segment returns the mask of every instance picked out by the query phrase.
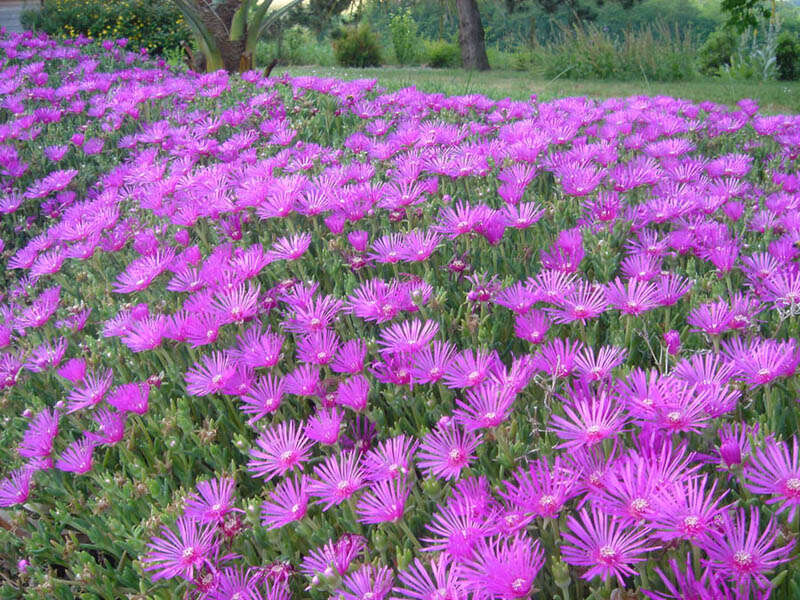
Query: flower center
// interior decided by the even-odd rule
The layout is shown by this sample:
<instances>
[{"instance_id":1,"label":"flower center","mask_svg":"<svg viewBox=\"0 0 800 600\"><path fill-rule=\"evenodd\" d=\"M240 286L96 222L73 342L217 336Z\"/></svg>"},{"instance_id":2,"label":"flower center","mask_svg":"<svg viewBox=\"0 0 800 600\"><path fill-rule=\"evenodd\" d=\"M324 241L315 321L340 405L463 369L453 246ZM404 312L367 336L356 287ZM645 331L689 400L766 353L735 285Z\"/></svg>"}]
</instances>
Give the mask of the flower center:
<instances>
[{"instance_id":1,"label":"flower center","mask_svg":"<svg viewBox=\"0 0 800 600\"><path fill-rule=\"evenodd\" d=\"M736 567L743 570L747 570L753 566L753 557L751 553L744 550L740 550L735 553L733 557L733 561Z\"/></svg>"},{"instance_id":2,"label":"flower center","mask_svg":"<svg viewBox=\"0 0 800 600\"><path fill-rule=\"evenodd\" d=\"M617 553L615 549L609 545L604 545L599 550L599 557L602 562L606 564L611 564L616 559Z\"/></svg>"}]
</instances>

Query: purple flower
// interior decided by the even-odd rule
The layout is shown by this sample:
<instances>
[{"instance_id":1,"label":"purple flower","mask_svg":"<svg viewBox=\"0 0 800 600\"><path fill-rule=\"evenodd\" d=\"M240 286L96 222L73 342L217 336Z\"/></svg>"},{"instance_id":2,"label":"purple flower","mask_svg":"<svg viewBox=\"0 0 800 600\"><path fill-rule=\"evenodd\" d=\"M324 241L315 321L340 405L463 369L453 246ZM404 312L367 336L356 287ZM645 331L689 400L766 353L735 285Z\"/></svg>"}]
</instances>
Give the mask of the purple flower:
<instances>
[{"instance_id":1,"label":"purple flower","mask_svg":"<svg viewBox=\"0 0 800 600\"><path fill-rule=\"evenodd\" d=\"M368 489L360 499L357 505L356 510L360 523L375 524L385 522L394 522L402 519L407 499L410 493L410 488L404 478L398 477L393 479L387 479L371 483Z\"/></svg>"},{"instance_id":2,"label":"purple flower","mask_svg":"<svg viewBox=\"0 0 800 600\"><path fill-rule=\"evenodd\" d=\"M468 593L458 574L458 569L451 561L447 553L441 553L438 557L431 561L429 567L418 558L403 571L399 572L400 587L395 587L393 591L398 595L398 600L423 600L438 597L449 600L467 600Z\"/></svg>"},{"instance_id":3,"label":"purple flower","mask_svg":"<svg viewBox=\"0 0 800 600\"><path fill-rule=\"evenodd\" d=\"M59 416L57 411L45 408L36 415L30 422L24 434L18 449L20 456L27 458L46 457L51 454L54 440L58 433L59 427Z\"/></svg>"},{"instance_id":4,"label":"purple flower","mask_svg":"<svg viewBox=\"0 0 800 600\"><path fill-rule=\"evenodd\" d=\"M71 443L64 451L59 459L55 462L55 468L62 471L80 474L84 474L92 469L92 456L95 445L94 442L86 438L82 438Z\"/></svg>"},{"instance_id":5,"label":"purple flower","mask_svg":"<svg viewBox=\"0 0 800 600\"><path fill-rule=\"evenodd\" d=\"M342 583L342 588L335 592L335 597L345 600L384 600L391 591L394 578L393 571L385 566L377 567L370 564L366 564L345 577Z\"/></svg>"},{"instance_id":6,"label":"purple flower","mask_svg":"<svg viewBox=\"0 0 800 600\"><path fill-rule=\"evenodd\" d=\"M294 421L283 421L262 433L256 441L259 450L251 450L250 454L252 458L248 463L247 467L254 477L264 477L268 481L276 476L281 476L307 460L313 443L299 430Z\"/></svg>"},{"instance_id":7,"label":"purple flower","mask_svg":"<svg viewBox=\"0 0 800 600\"><path fill-rule=\"evenodd\" d=\"M777 513L789 510L788 518L790 522L794 520L796 511L800 505L800 455L797 436L792 438L791 448L786 442L780 442L769 436L765 442L765 448L756 448L753 454L751 463L744 473L746 488L756 494L768 495L767 504L779 504Z\"/></svg>"},{"instance_id":8,"label":"purple flower","mask_svg":"<svg viewBox=\"0 0 800 600\"><path fill-rule=\"evenodd\" d=\"M458 479L463 468L467 466L471 460L475 458L474 452L480 443L481 436L472 432L465 431L454 425L449 424L439 427L425 436L420 447L418 458L419 466L424 469L432 476L445 479Z\"/></svg>"},{"instance_id":9,"label":"purple flower","mask_svg":"<svg viewBox=\"0 0 800 600\"><path fill-rule=\"evenodd\" d=\"M278 484L274 491L270 493L270 500L264 502L261 508L262 525L270 529L278 529L290 523L301 520L306 514L309 497L307 486L308 481L305 475L296 476L292 478L286 478Z\"/></svg>"},{"instance_id":10,"label":"purple flower","mask_svg":"<svg viewBox=\"0 0 800 600\"><path fill-rule=\"evenodd\" d=\"M331 455L321 464L316 467L314 471L315 479L311 479L309 483L309 495L319 498L318 503L323 505L323 512L335 505L339 505L350 497L364 485L363 470L360 464L359 456L357 452L350 451Z\"/></svg>"},{"instance_id":11,"label":"purple flower","mask_svg":"<svg viewBox=\"0 0 800 600\"><path fill-rule=\"evenodd\" d=\"M573 566L589 567L581 577L589 581L599 575L604 582L610 576L615 576L622 586L624 577L636 573L629 565L646 560L643 555L660 547L647 545L647 530L639 528L635 529L626 528L616 517L607 515L593 508L590 513L585 508L580 510L580 520L568 515L567 522L568 531L563 533L562 537L567 544L561 546L561 551L564 562Z\"/></svg>"},{"instance_id":12,"label":"purple flower","mask_svg":"<svg viewBox=\"0 0 800 600\"><path fill-rule=\"evenodd\" d=\"M13 471L5 478L0 481L0 507L8 507L23 503L28 497L30 489L30 485L34 470L24 467Z\"/></svg>"},{"instance_id":13,"label":"purple flower","mask_svg":"<svg viewBox=\"0 0 800 600\"><path fill-rule=\"evenodd\" d=\"M789 560L796 541L790 540L785 546L774 547L779 534L778 528L774 519L770 518L764 530L760 532L758 507L754 506L750 509L749 524L746 509L726 511L720 528L711 531L709 537L703 544L703 548L708 556L707 565L714 573L738 586L740 597L748 597L753 584L764 591L770 587L770 583L766 575L777 566Z\"/></svg>"},{"instance_id":14,"label":"purple flower","mask_svg":"<svg viewBox=\"0 0 800 600\"><path fill-rule=\"evenodd\" d=\"M481 540L475 552L475 558L458 567L459 577L467 589L472 591L475 600L486 600L522 598L528 598L534 589L533 583L545 560L544 555L538 540L533 542L525 536L516 536L509 539L497 539Z\"/></svg>"},{"instance_id":15,"label":"purple flower","mask_svg":"<svg viewBox=\"0 0 800 600\"><path fill-rule=\"evenodd\" d=\"M162 527L161 537L153 537L147 545L149 549L146 555L142 559L145 571L157 571L150 577L154 581L161 579L170 579L178 576L191 581L196 571L205 566L213 566L212 556L216 554L218 543L214 539L217 525L198 522L191 518L183 516L177 519L178 534L166 527Z\"/></svg>"}]
</instances>

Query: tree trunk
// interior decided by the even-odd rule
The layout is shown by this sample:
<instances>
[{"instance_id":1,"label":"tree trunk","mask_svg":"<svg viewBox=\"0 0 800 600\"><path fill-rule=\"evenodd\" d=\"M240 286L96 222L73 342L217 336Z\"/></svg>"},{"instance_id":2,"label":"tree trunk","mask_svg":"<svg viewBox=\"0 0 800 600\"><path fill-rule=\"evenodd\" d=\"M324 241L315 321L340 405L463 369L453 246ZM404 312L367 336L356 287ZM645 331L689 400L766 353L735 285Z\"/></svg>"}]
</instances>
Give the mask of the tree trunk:
<instances>
[{"instance_id":1,"label":"tree trunk","mask_svg":"<svg viewBox=\"0 0 800 600\"><path fill-rule=\"evenodd\" d=\"M462 62L465 69L482 71L490 69L485 49L484 32L476 0L456 0L459 23L459 43L461 50Z\"/></svg>"}]
</instances>

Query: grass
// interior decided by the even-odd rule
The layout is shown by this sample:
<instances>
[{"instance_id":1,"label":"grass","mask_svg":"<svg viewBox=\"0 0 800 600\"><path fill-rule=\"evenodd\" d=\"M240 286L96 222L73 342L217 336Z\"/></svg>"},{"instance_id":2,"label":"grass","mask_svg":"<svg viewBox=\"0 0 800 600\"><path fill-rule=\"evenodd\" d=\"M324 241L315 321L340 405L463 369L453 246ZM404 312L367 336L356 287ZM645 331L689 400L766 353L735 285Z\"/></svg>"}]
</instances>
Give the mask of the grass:
<instances>
[{"instance_id":1,"label":"grass","mask_svg":"<svg viewBox=\"0 0 800 600\"><path fill-rule=\"evenodd\" d=\"M390 67L363 69L353 69L337 67L295 66L287 69L292 76L311 75L344 79L375 78L383 86L391 90L412 86L429 93L439 92L449 95L478 93L497 99L508 97L519 100L528 99L533 92L542 100L572 96L587 96L597 98L624 97L635 95L665 95L683 98L697 102L708 100L733 106L741 98L753 98L765 113L800 113L800 82L760 82L711 79L682 82L623 82L590 80L538 79L525 72L495 70L484 73L469 72L462 69L434 69L419 67Z\"/></svg>"}]
</instances>

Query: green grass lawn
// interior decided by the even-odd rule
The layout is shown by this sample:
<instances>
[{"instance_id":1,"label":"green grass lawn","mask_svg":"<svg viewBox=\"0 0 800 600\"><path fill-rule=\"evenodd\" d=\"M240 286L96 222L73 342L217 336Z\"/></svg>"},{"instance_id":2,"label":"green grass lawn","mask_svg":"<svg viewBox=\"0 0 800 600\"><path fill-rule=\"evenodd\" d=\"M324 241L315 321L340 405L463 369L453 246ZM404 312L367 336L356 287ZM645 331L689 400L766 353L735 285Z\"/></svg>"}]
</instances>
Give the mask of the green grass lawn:
<instances>
[{"instance_id":1,"label":"green grass lawn","mask_svg":"<svg viewBox=\"0 0 800 600\"><path fill-rule=\"evenodd\" d=\"M586 80L543 80L525 72L494 70L484 73L469 72L462 69L435 69L416 67L390 67L363 69L307 66L287 68L291 75L312 75L345 79L376 78L381 85L391 90L412 86L427 92L439 92L449 95L479 93L497 99L507 97L520 100L527 99L533 92L542 100L571 96L587 96L597 98L622 97L637 95L666 95L683 98L698 102L708 100L731 105L743 98L751 98L757 101L765 113L800 113L800 82L754 82L711 79L683 82L647 82L641 81L625 82Z\"/></svg>"}]
</instances>

